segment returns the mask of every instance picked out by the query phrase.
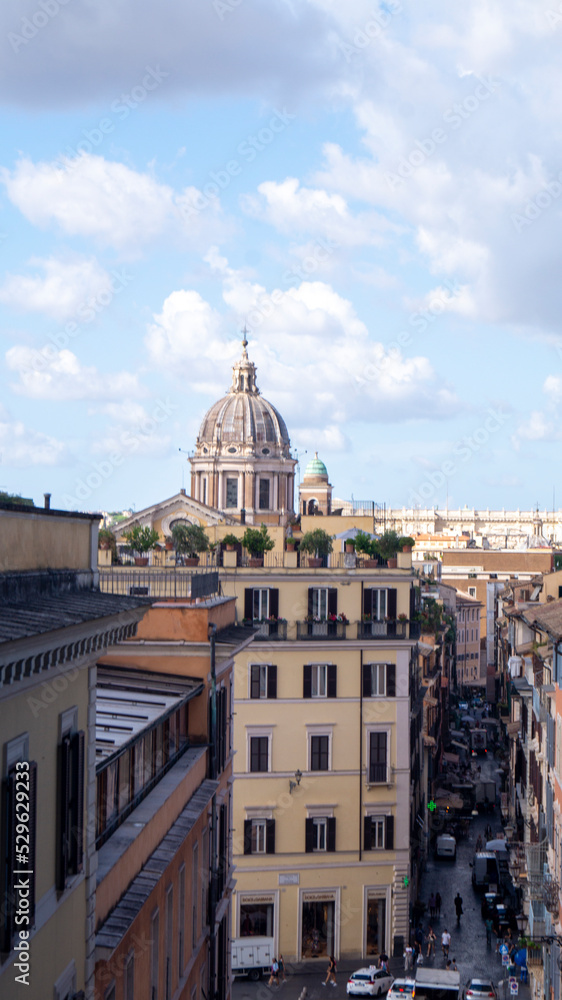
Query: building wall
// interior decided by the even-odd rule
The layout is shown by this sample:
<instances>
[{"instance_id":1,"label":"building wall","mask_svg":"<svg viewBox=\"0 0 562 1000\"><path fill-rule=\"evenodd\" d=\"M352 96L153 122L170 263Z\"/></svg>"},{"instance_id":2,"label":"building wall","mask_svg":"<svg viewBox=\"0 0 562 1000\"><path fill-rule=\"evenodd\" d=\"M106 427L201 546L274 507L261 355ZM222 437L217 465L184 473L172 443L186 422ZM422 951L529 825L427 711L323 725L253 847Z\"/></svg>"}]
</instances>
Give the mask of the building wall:
<instances>
[{"instance_id":1,"label":"building wall","mask_svg":"<svg viewBox=\"0 0 562 1000\"><path fill-rule=\"evenodd\" d=\"M60 899L56 889L56 838L57 754L60 741L60 717L63 712L76 706L78 713L78 729L88 730L88 669L73 669L64 671L48 671L40 683L39 677L22 692L19 684L12 689L0 688L1 743L3 751L7 743L25 733L29 733L29 760L37 762L37 822L35 880L36 914L36 929L30 940L31 975L29 989L14 981L13 958L0 968L0 994L4 1000L17 1000L23 993L32 1000L44 1000L47 988L52 997L52 986L71 961L75 963L78 989L85 987L86 930L86 883L84 875L76 876ZM2 752L2 767L5 768L5 756Z\"/></svg>"},{"instance_id":2,"label":"building wall","mask_svg":"<svg viewBox=\"0 0 562 1000\"><path fill-rule=\"evenodd\" d=\"M8 572L49 569L89 569L92 565L92 541L94 540L97 552L97 522L90 519L68 516L56 516L57 512L49 513L38 509L26 513L4 509L0 513L0 572ZM95 530L95 539L91 536Z\"/></svg>"}]
</instances>

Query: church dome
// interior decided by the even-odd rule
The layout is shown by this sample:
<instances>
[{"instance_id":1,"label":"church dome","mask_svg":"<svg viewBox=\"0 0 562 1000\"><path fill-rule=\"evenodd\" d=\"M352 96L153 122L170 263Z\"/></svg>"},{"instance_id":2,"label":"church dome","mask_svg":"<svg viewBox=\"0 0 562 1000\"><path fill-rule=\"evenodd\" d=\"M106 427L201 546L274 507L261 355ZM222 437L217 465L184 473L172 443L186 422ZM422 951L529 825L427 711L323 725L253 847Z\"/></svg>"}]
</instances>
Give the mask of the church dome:
<instances>
[{"instance_id":1,"label":"church dome","mask_svg":"<svg viewBox=\"0 0 562 1000\"><path fill-rule=\"evenodd\" d=\"M262 397L256 384L256 366L247 358L247 342L244 338L242 358L233 367L233 381L231 389L225 397L213 404L204 417L198 434L196 450L199 455L207 453L234 453L240 449L246 454L250 451L256 454L266 456L270 454L289 456L290 440L285 422L274 406Z\"/></svg>"},{"instance_id":2,"label":"church dome","mask_svg":"<svg viewBox=\"0 0 562 1000\"><path fill-rule=\"evenodd\" d=\"M305 469L304 476L307 477L322 477L328 479L328 472L325 464L318 458L318 454L316 451L314 458L310 461L308 463Z\"/></svg>"}]
</instances>

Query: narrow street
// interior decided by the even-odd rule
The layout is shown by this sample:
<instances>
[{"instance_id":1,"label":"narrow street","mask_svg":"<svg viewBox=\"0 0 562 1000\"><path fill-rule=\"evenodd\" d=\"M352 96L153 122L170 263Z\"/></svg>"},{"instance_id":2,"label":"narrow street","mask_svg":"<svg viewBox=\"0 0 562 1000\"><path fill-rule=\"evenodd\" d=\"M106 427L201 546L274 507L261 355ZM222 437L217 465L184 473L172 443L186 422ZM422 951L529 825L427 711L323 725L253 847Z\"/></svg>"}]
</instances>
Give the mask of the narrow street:
<instances>
[{"instance_id":1,"label":"narrow street","mask_svg":"<svg viewBox=\"0 0 562 1000\"><path fill-rule=\"evenodd\" d=\"M484 814L472 819L468 837L458 840L456 861L435 860L432 856L428 858L420 889L420 899L427 905L430 894L439 891L442 898L441 914L432 924L437 938L434 958L427 959L425 935L430 923L428 910L422 921L424 936L424 966L444 969L445 963L441 948L441 934L446 927L451 935L449 957L456 960L462 988L470 977L490 977L498 990L498 1000L509 1000L509 987L497 986L505 977L500 955L496 953L496 939L493 934L491 948L487 948L485 926L481 914L482 895L473 890L471 865L478 835L485 839L484 833L487 823L491 825L494 834L502 829L498 810L493 814ZM297 1000L305 986L307 1000L319 1000L325 996L345 997L348 974L360 967L361 961L338 963L337 989L321 986L326 974L327 962L318 960L287 967L287 982L279 987L267 988L267 978L255 984L244 978L234 980L232 994L234 1000L270 1000L272 994L281 992L290 1000ZM480 758L483 779L498 780L497 763L491 754L485 758ZM404 960L390 958L390 970L396 978L404 975ZM453 900L458 890L463 900L463 915L458 927ZM519 1000L529 1000L530 992L528 985L519 983Z\"/></svg>"}]
</instances>

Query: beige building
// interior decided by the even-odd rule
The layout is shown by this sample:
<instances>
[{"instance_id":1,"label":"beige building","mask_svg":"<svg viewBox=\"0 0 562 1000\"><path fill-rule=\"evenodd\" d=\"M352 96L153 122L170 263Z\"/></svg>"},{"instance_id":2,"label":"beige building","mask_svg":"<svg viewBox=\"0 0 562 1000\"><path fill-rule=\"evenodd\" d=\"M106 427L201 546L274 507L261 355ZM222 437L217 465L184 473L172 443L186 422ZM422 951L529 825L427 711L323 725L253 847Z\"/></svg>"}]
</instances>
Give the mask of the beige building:
<instances>
[{"instance_id":1,"label":"beige building","mask_svg":"<svg viewBox=\"0 0 562 1000\"><path fill-rule=\"evenodd\" d=\"M98 590L97 549L98 516L14 506L0 509L0 731L3 796L1 805L2 849L2 906L0 916L0 994L4 1000L26 997L35 1000L93 997L96 866L94 828L87 818L93 815L96 799L94 729L96 664L101 652L133 634L145 609L135 597L109 597Z\"/></svg>"},{"instance_id":2,"label":"beige building","mask_svg":"<svg viewBox=\"0 0 562 1000\"><path fill-rule=\"evenodd\" d=\"M456 599L456 615L457 623L456 646L457 684L460 688L469 687L478 687L486 685L486 670L482 673L481 664L480 619L481 605L477 600L462 592L457 590Z\"/></svg>"}]
</instances>

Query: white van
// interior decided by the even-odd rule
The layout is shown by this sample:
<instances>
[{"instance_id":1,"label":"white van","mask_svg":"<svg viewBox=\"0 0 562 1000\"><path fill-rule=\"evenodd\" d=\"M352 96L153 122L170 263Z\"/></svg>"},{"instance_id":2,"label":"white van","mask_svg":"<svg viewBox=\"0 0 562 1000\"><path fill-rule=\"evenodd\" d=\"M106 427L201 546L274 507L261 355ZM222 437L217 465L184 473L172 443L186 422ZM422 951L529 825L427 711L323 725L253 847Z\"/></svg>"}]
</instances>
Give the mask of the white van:
<instances>
[{"instance_id":1,"label":"white van","mask_svg":"<svg viewBox=\"0 0 562 1000\"><path fill-rule=\"evenodd\" d=\"M437 858L447 858L453 860L456 858L456 839L451 835L443 834L436 837L435 854Z\"/></svg>"}]
</instances>

